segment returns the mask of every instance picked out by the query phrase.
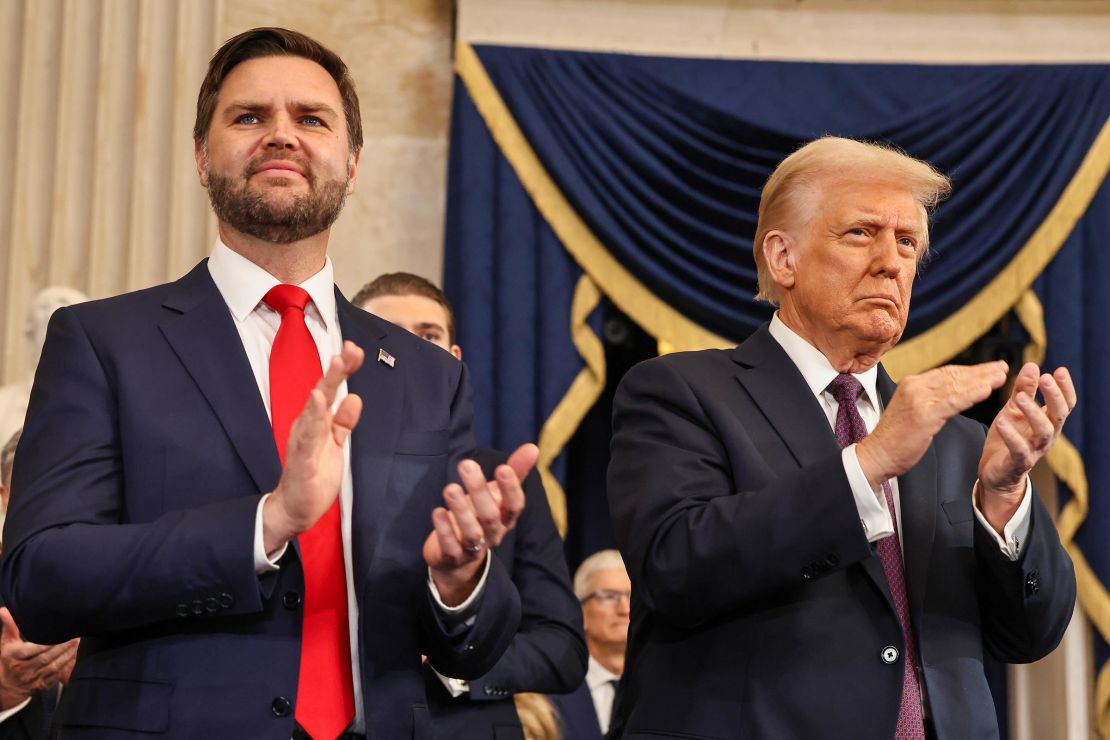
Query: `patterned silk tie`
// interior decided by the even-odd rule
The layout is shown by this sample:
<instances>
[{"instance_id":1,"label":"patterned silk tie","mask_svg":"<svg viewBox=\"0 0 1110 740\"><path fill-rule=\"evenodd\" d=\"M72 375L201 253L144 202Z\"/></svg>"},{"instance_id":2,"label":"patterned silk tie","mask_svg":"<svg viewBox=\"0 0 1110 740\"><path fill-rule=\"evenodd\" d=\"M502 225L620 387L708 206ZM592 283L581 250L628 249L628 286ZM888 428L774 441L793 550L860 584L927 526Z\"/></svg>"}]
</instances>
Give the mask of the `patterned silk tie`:
<instances>
[{"instance_id":1,"label":"patterned silk tie","mask_svg":"<svg viewBox=\"0 0 1110 740\"><path fill-rule=\"evenodd\" d=\"M897 725L894 737L898 740L906 739L921 740L925 739L922 702L918 674L919 659L913 627L910 617L902 555L898 534L898 528L892 492L888 482L883 482L882 487L894 529L894 534L877 541L876 546L892 596L905 643L903 686ZM857 403L864 389L859 380L850 374L839 374L827 388L838 404L835 428L835 437L841 448L860 441L868 434L858 410Z\"/></svg>"},{"instance_id":2,"label":"patterned silk tie","mask_svg":"<svg viewBox=\"0 0 1110 740\"><path fill-rule=\"evenodd\" d=\"M338 499L312 528L298 537L305 581L303 633L295 719L310 736L318 740L335 738L348 726L354 714L348 607L341 533L339 504ZM284 465L291 425L304 408L311 391L322 375L319 351L306 325L304 311L310 297L302 288L291 285L277 285L266 294L263 301L281 315L281 323L271 350L269 368L272 426L280 458Z\"/></svg>"}]
</instances>

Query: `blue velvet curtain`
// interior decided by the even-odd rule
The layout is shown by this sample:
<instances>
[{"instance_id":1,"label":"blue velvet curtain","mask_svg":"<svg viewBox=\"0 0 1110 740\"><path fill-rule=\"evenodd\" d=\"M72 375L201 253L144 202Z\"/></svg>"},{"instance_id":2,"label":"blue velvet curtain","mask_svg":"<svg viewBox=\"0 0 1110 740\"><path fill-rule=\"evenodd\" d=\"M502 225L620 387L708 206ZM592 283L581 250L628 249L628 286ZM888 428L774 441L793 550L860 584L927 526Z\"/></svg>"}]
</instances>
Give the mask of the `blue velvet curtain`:
<instances>
[{"instance_id":1,"label":"blue velvet curtain","mask_svg":"<svg viewBox=\"0 0 1110 740\"><path fill-rule=\"evenodd\" d=\"M528 149L574 214L607 253L656 301L720 338L740 339L769 317L769 307L753 302L757 278L751 249L761 186L777 163L802 143L825 133L888 142L932 163L953 179L954 195L937 210L932 227L932 256L917 280L905 339L929 333L976 299L1009 266L1053 239L1042 227L1054 223L1058 232L1051 259L1032 287L1044 313L1046 365L1068 364L1078 384L1082 402L1065 431L1080 460L1062 478L1062 494L1079 524L1074 536L1096 588L1081 589L1081 597L1103 638L1110 635L1110 602L1101 584L1110 574L1110 504L1100 495L1110 481L1110 445L1102 419L1110 415L1110 395L1099 382L1110 376L1109 259L1103 240L1110 231L1110 188L1100 185L1110 158L1104 130L1110 117L1110 67L1103 65L958 66L830 64L679 59L498 47L461 47L452 123L445 284L456 311L461 340L475 379L479 438L507 448L534 438L585 365L571 341L570 300L584 273L605 292L612 289L607 276L572 247L548 208L536 206L540 196L521 150ZM1017 276L1014 287L991 299L1004 310L1017 301L1032 277ZM505 118L523 134L524 147L505 134ZM945 356L953 356L967 343L960 339ZM665 339L649 319L643 328ZM1107 658L1104 643L1097 658L1100 669Z\"/></svg>"}]
</instances>

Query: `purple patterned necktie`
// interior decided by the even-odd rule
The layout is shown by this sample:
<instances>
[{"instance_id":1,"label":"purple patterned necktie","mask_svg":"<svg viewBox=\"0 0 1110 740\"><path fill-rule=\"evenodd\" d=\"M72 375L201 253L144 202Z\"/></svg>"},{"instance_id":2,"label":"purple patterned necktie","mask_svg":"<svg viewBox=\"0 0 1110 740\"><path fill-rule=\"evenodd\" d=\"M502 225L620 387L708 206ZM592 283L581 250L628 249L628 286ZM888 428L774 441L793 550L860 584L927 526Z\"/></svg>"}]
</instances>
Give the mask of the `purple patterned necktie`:
<instances>
[{"instance_id":1,"label":"purple patterned necktie","mask_svg":"<svg viewBox=\"0 0 1110 740\"><path fill-rule=\"evenodd\" d=\"M905 642L903 689L895 736L896 740L908 739L919 740L924 739L923 712L917 668L919 664L915 636L909 612L903 561L892 492L888 482L883 482L882 487L895 533L878 541L876 545L893 600ZM835 426L835 437L841 448L860 441L868 434L858 410L857 403L864 389L859 380L850 374L839 374L827 388L838 404Z\"/></svg>"}]
</instances>

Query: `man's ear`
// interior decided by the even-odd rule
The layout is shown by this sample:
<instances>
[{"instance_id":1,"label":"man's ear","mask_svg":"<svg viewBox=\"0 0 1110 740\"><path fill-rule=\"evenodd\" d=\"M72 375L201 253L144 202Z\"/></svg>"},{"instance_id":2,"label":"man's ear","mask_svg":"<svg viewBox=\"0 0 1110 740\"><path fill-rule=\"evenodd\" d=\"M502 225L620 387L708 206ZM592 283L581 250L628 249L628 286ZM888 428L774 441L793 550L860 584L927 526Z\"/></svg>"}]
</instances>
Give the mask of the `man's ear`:
<instances>
[{"instance_id":1,"label":"man's ear","mask_svg":"<svg viewBox=\"0 0 1110 740\"><path fill-rule=\"evenodd\" d=\"M348 187L347 194L350 195L354 193L357 176L357 170L361 155L361 149L357 149L350 157L348 163Z\"/></svg>"},{"instance_id":2,"label":"man's ear","mask_svg":"<svg viewBox=\"0 0 1110 740\"><path fill-rule=\"evenodd\" d=\"M764 258L769 274L778 287L783 290L790 290L794 285L796 280L797 252L798 246L796 241L786 232L779 230L771 230L765 235L762 246Z\"/></svg>"},{"instance_id":3,"label":"man's ear","mask_svg":"<svg viewBox=\"0 0 1110 740\"><path fill-rule=\"evenodd\" d=\"M208 183L205 162L206 157L205 152L205 148L201 141L194 139L194 153L199 180L202 187L208 189Z\"/></svg>"},{"instance_id":4,"label":"man's ear","mask_svg":"<svg viewBox=\"0 0 1110 740\"><path fill-rule=\"evenodd\" d=\"M456 344L452 344L449 351L457 360L462 360L462 351L460 346Z\"/></svg>"}]
</instances>

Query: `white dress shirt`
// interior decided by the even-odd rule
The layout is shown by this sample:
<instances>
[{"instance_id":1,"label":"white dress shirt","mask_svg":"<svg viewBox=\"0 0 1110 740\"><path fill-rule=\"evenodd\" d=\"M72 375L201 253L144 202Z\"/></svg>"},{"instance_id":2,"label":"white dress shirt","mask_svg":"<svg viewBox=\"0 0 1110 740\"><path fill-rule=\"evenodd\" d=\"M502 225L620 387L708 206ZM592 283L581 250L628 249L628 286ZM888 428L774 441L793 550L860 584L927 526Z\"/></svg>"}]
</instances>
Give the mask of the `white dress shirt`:
<instances>
[{"instance_id":1,"label":"white dress shirt","mask_svg":"<svg viewBox=\"0 0 1110 740\"><path fill-rule=\"evenodd\" d=\"M616 683L621 678L603 666L591 655L588 659L588 669L586 674L585 681L588 686L603 736L607 733L610 725L612 709L615 697Z\"/></svg>"},{"instance_id":2,"label":"white dress shirt","mask_svg":"<svg viewBox=\"0 0 1110 740\"><path fill-rule=\"evenodd\" d=\"M267 271L230 249L218 237L207 265L211 276L229 309L249 360L266 412L270 413L269 362L271 348L281 322L281 315L262 301L267 292L280 282ZM305 309L306 324L319 352L322 368L326 368L332 357L341 353L343 340L338 320L331 259L327 258L321 270L299 285L311 298ZM353 682L356 716L349 729L355 732L364 731L363 703L358 646L359 605L353 580L351 526L353 486L350 462L350 436L344 445L344 471L340 492L341 528L347 590ZM257 510L255 529L255 566L258 573L278 570L278 562L286 550L284 546L270 558L264 549L262 513L267 495L262 498ZM471 614L484 587L490 561L487 556L486 569L477 587L465 602L455 607L444 605L429 575L428 583L437 604L445 616L457 618ZM345 380L336 393L334 409L348 393ZM429 510L429 533L432 526Z\"/></svg>"},{"instance_id":3,"label":"white dress shirt","mask_svg":"<svg viewBox=\"0 0 1110 740\"><path fill-rule=\"evenodd\" d=\"M825 411L830 427L835 429L838 402L826 388L840 374L822 353L783 323L776 312L769 326L769 332L781 346L801 373L806 383ZM869 542L874 542L894 534L885 496L880 489L872 489L858 462L856 444L843 448L842 459L859 514L862 527ZM974 497L974 488L970 493L976 518L998 544L1002 553L1010 560L1017 560L1023 551L1030 524L1032 486L1027 479L1026 492L1018 509L1004 528L1004 537L999 535L988 523L979 509ZM875 428L882 410L882 403L877 391L877 365L862 373L853 374L862 384L864 391L858 402L858 409L869 434ZM899 489L897 477L888 481L891 488L900 540L902 535Z\"/></svg>"}]
</instances>

